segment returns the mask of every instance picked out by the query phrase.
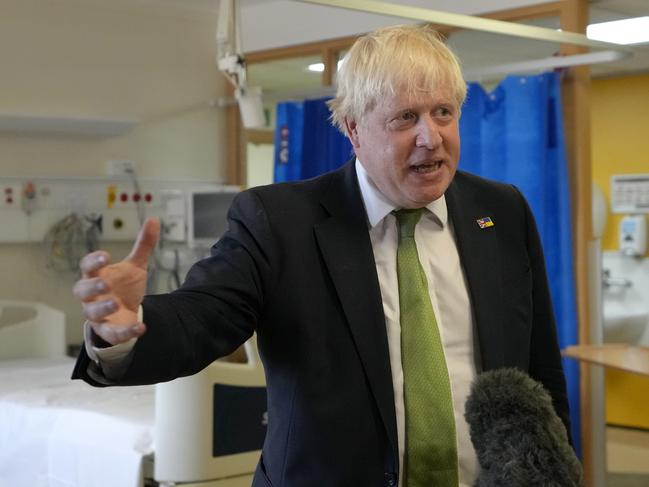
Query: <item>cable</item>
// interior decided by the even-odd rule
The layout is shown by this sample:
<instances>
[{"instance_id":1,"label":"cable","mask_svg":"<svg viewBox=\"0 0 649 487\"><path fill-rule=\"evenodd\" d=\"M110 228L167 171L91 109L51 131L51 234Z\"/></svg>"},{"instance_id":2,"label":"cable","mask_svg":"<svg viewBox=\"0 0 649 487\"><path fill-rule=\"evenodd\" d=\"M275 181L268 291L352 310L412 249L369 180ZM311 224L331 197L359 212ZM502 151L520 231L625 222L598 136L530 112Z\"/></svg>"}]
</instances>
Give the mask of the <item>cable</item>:
<instances>
[{"instance_id":1,"label":"cable","mask_svg":"<svg viewBox=\"0 0 649 487\"><path fill-rule=\"evenodd\" d=\"M135 169L128 167L124 170L129 177L133 185L135 193L139 195L142 194L137 175ZM145 216L145 211L144 202L142 198L138 199L140 200L135 201L136 205L136 209L138 220L141 227L144 224Z\"/></svg>"},{"instance_id":2,"label":"cable","mask_svg":"<svg viewBox=\"0 0 649 487\"><path fill-rule=\"evenodd\" d=\"M60 220L51 227L46 234L43 241L46 253L46 267L59 272L68 271L76 271L78 268L78 263L82 256L89 250L95 250L88 248L90 242L88 234L86 230L86 222L75 213L72 213Z\"/></svg>"},{"instance_id":3,"label":"cable","mask_svg":"<svg viewBox=\"0 0 649 487\"><path fill-rule=\"evenodd\" d=\"M103 230L103 216L93 213L83 216L88 225L85 234L85 246L87 252L93 252L99 248L99 236Z\"/></svg>"}]
</instances>

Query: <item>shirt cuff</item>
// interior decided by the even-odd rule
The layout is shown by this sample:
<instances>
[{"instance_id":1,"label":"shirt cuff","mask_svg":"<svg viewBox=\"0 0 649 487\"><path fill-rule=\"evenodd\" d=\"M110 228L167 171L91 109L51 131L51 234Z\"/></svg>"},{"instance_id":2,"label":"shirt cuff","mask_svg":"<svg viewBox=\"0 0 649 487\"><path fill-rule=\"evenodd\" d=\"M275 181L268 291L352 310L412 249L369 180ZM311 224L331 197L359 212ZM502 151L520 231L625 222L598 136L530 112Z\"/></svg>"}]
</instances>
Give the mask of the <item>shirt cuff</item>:
<instances>
[{"instance_id":1,"label":"shirt cuff","mask_svg":"<svg viewBox=\"0 0 649 487\"><path fill-rule=\"evenodd\" d=\"M128 341L120 344L104 347L98 346L93 339L94 334L89 321L84 322L84 342L86 351L90 359L100 367L108 378L118 378L126 369L130 362L127 358L133 349L139 337L134 337ZM142 306L139 306L137 316L138 322L142 322L143 314Z\"/></svg>"}]
</instances>

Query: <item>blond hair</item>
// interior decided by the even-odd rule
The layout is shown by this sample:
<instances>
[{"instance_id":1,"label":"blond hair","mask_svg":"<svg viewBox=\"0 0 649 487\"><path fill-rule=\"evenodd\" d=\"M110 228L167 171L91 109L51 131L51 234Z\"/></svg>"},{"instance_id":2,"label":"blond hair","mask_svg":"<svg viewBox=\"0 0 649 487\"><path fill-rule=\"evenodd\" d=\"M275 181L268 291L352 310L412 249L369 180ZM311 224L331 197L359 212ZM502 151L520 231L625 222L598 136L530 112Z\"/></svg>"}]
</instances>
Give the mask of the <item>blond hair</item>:
<instances>
[{"instance_id":1,"label":"blond hair","mask_svg":"<svg viewBox=\"0 0 649 487\"><path fill-rule=\"evenodd\" d=\"M335 98L329 101L332 122L345 134L345 119L359 120L366 113L374 108L381 99L387 96L393 96L396 92L405 90L409 96L416 97L417 93L425 92L430 93L441 87L450 89L459 109L464 101L466 94L466 87L457 58L444 43L437 32L428 25L398 25L379 29L358 39L345 56L337 77L337 93Z\"/></svg>"}]
</instances>

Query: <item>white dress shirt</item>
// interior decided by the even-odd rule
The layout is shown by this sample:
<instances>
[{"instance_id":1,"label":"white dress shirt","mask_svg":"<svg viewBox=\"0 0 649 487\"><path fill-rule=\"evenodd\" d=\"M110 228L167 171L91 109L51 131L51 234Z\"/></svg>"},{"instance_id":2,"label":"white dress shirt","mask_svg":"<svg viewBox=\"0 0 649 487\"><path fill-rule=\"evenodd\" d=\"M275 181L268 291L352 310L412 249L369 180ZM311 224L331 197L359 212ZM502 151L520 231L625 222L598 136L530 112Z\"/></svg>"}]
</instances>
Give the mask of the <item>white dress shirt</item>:
<instances>
[{"instance_id":1,"label":"white dress shirt","mask_svg":"<svg viewBox=\"0 0 649 487\"><path fill-rule=\"evenodd\" d=\"M459 469L459 486L464 487L473 486L479 467L464 416L464 406L476 373L473 319L466 281L459 257L451 222L449 222L445 196L428 205L415 229L415 237L419 258L427 278L430 297L439 329L448 368L456 423ZM379 280L386 323L395 402L400 463L402 472L405 444L404 384L401 357L399 300L396 257L398 242L397 219L390 213L398 208L383 195L370 180L361 163L357 159L356 169L361 192L368 218L369 231ZM399 484L403 486L403 474Z\"/></svg>"}]
</instances>

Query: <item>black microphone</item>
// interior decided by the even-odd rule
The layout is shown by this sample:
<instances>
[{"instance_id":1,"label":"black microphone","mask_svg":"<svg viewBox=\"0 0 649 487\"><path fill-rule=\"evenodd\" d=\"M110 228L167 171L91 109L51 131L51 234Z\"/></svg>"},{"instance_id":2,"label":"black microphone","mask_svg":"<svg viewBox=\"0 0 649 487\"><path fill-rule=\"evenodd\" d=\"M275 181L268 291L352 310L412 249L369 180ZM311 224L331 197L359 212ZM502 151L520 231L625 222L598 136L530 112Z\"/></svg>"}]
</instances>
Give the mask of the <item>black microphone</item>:
<instances>
[{"instance_id":1,"label":"black microphone","mask_svg":"<svg viewBox=\"0 0 649 487\"><path fill-rule=\"evenodd\" d=\"M474 487L580 487L583 482L583 474L581 465L569 443L565 427L554 410L551 397L542 385L518 369L505 368L482 373L475 379L465 406L465 417L469 425L471 440L474 446L481 469Z\"/></svg>"}]
</instances>

